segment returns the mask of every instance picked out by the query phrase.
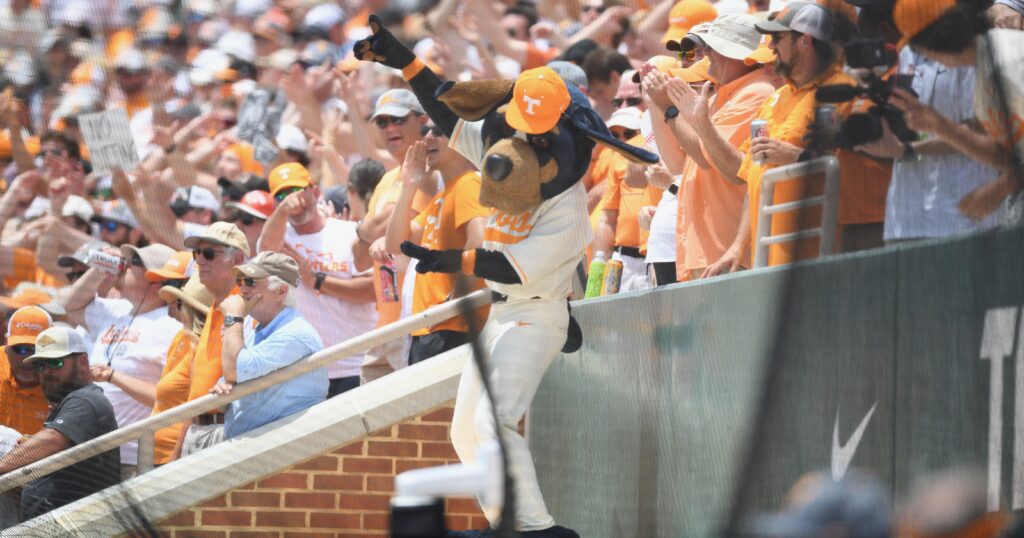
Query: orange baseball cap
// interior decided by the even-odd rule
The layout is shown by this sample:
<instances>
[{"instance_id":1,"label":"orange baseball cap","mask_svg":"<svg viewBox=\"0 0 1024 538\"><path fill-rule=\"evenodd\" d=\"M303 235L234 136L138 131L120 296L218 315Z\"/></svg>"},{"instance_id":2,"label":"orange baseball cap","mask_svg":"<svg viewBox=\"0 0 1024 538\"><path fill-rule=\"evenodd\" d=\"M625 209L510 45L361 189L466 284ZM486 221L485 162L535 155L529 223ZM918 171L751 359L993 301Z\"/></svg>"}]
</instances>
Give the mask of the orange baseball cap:
<instances>
[{"instance_id":1,"label":"orange baseball cap","mask_svg":"<svg viewBox=\"0 0 1024 538\"><path fill-rule=\"evenodd\" d=\"M539 134L549 131L557 125L562 113L567 109L571 101L569 92L563 80L552 68L544 66L522 72L515 82L512 99L509 103L506 112L506 122L511 128L531 134Z\"/></svg>"},{"instance_id":2,"label":"orange baseball cap","mask_svg":"<svg viewBox=\"0 0 1024 538\"><path fill-rule=\"evenodd\" d=\"M917 35L939 19L947 12L955 8L957 4L957 0L897 0L893 9L893 19L897 28L903 34L896 48L903 48Z\"/></svg>"},{"instance_id":3,"label":"orange baseball cap","mask_svg":"<svg viewBox=\"0 0 1024 538\"><path fill-rule=\"evenodd\" d=\"M674 68L669 71L670 75L690 84L704 82L708 80L708 73L710 62L710 58L706 57L687 68Z\"/></svg>"},{"instance_id":4,"label":"orange baseball cap","mask_svg":"<svg viewBox=\"0 0 1024 538\"><path fill-rule=\"evenodd\" d=\"M239 142L229 146L226 151L235 155L240 160L244 172L260 175L264 174L264 167L255 159L253 146L244 142Z\"/></svg>"},{"instance_id":5,"label":"orange baseball cap","mask_svg":"<svg viewBox=\"0 0 1024 538\"><path fill-rule=\"evenodd\" d=\"M37 305L49 303L53 298L51 294L39 288L25 287L17 291L11 296L0 296L0 305L6 306L10 308L20 308L32 305Z\"/></svg>"},{"instance_id":6,"label":"orange baseball cap","mask_svg":"<svg viewBox=\"0 0 1024 538\"><path fill-rule=\"evenodd\" d=\"M48 313L37 306L26 306L18 309L10 317L7 329L7 345L35 344L37 336L52 325L52 319Z\"/></svg>"},{"instance_id":7,"label":"orange baseball cap","mask_svg":"<svg viewBox=\"0 0 1024 538\"><path fill-rule=\"evenodd\" d=\"M705 0L682 0L674 5L669 14L669 27L662 38L662 42L679 41L684 38L693 26L701 23L714 21L718 15L716 8L710 3Z\"/></svg>"},{"instance_id":8,"label":"orange baseball cap","mask_svg":"<svg viewBox=\"0 0 1024 538\"><path fill-rule=\"evenodd\" d=\"M312 184L309 172L305 167L298 163L287 163L278 166L271 171L268 181L271 195L273 196L283 189L293 187L306 187Z\"/></svg>"},{"instance_id":9,"label":"orange baseball cap","mask_svg":"<svg viewBox=\"0 0 1024 538\"><path fill-rule=\"evenodd\" d=\"M672 69L679 69L680 62L676 57L667 55L657 55L648 59L645 63L650 65L663 74L669 75ZM640 71L636 71L633 76L632 79L634 83L641 83Z\"/></svg>"},{"instance_id":10,"label":"orange baseball cap","mask_svg":"<svg viewBox=\"0 0 1024 538\"><path fill-rule=\"evenodd\" d=\"M744 60L744 64L750 66L757 64L768 64L774 62L775 58L775 54L770 47L771 36L768 34L762 34L760 42L757 48L749 55Z\"/></svg>"},{"instance_id":11,"label":"orange baseball cap","mask_svg":"<svg viewBox=\"0 0 1024 538\"><path fill-rule=\"evenodd\" d=\"M254 190L247 193L237 202L226 202L226 207L237 209L261 219L266 220L275 211L275 201L273 197L269 192L261 190Z\"/></svg>"},{"instance_id":12,"label":"orange baseball cap","mask_svg":"<svg viewBox=\"0 0 1024 538\"><path fill-rule=\"evenodd\" d=\"M178 251L171 256L160 269L145 271L145 277L147 281L157 283L169 280L185 280L190 276L193 257L191 251Z\"/></svg>"}]
</instances>

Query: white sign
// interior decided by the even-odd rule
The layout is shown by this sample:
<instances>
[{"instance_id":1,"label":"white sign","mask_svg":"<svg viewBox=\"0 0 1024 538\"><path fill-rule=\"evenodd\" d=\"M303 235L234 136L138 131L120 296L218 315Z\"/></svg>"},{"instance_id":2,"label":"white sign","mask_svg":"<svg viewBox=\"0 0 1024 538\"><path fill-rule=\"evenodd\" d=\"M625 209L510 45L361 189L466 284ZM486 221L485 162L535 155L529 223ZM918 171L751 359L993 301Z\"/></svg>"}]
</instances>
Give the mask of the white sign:
<instances>
[{"instance_id":1,"label":"white sign","mask_svg":"<svg viewBox=\"0 0 1024 538\"><path fill-rule=\"evenodd\" d=\"M94 169L100 172L110 172L113 167L117 166L126 171L132 170L138 164L139 159L129 126L128 117L124 109L116 109L103 112L87 114L79 116L79 124L82 131L92 164Z\"/></svg>"}]
</instances>

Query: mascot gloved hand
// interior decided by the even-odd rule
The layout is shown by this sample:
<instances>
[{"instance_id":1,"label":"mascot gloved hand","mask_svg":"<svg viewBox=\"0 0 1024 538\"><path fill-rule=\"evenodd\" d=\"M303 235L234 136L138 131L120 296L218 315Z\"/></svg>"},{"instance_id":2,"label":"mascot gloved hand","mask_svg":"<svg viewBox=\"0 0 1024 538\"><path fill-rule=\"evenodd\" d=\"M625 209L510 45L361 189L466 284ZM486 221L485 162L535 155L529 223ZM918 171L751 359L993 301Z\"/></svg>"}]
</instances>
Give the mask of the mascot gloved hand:
<instances>
[{"instance_id":1,"label":"mascot gloved hand","mask_svg":"<svg viewBox=\"0 0 1024 538\"><path fill-rule=\"evenodd\" d=\"M400 69L427 114L449 139L449 145L476 166L481 176L480 203L491 209L480 248L469 250L430 250L407 242L401 246L402 253L419 260L417 272L463 273L483 278L495 297L480 339L488 358L484 373L469 361L460 380L451 430L452 443L462 462L475 461L477 443L491 442L500 434L506 445L515 496L515 525L526 538L579 538L576 532L556 524L545 505L528 445L517 429L547 369L562 351L571 352L580 347L581 331L570 315L567 299L572 292L576 271L593 237L588 216L586 191L579 181L588 169L595 144L601 144L637 163L657 163L658 156L615 139L588 100L577 88L567 85L550 66L523 71L516 80L480 80L453 83L443 81L381 25L380 18L370 16L371 36L354 44L356 57ZM486 375L495 389L489 406L481 391L481 375ZM499 524L500 510L483 507L492 526ZM452 533L452 536L487 536L487 532ZM500 423L493 423L491 404Z\"/></svg>"}]
</instances>

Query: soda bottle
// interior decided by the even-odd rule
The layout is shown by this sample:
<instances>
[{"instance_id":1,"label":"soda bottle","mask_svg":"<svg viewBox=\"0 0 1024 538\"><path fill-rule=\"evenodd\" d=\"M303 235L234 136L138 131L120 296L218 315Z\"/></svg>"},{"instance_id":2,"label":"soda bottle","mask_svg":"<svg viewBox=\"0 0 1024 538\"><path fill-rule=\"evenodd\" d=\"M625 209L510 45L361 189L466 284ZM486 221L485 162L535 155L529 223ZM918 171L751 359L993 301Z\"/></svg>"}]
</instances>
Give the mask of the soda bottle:
<instances>
[{"instance_id":1,"label":"soda bottle","mask_svg":"<svg viewBox=\"0 0 1024 538\"><path fill-rule=\"evenodd\" d=\"M610 260L606 265L602 288L601 295L610 295L618 293L621 281L623 267L623 263L618 260Z\"/></svg>"},{"instance_id":2,"label":"soda bottle","mask_svg":"<svg viewBox=\"0 0 1024 538\"><path fill-rule=\"evenodd\" d=\"M601 289L604 277L606 262L606 254L601 251L597 251L589 267L586 289L584 299L596 297L601 295Z\"/></svg>"}]
</instances>

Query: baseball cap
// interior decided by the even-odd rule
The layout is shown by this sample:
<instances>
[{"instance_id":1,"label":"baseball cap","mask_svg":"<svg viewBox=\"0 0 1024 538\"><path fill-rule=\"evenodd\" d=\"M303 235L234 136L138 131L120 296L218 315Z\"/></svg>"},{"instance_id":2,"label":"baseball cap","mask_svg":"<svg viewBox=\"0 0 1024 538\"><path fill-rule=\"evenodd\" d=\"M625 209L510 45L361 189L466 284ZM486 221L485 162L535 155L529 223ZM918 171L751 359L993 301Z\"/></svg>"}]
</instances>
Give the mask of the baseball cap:
<instances>
[{"instance_id":1,"label":"baseball cap","mask_svg":"<svg viewBox=\"0 0 1024 538\"><path fill-rule=\"evenodd\" d=\"M331 61L328 63L332 66L337 55L337 51L333 44L325 40L318 40L308 44L303 50L298 60L307 68L324 64L325 61Z\"/></svg>"},{"instance_id":2,"label":"baseball cap","mask_svg":"<svg viewBox=\"0 0 1024 538\"><path fill-rule=\"evenodd\" d=\"M670 74L671 70L674 68L678 69L680 64L678 60L675 57L666 55L656 55L647 60L645 63L654 67L659 71L665 74ZM634 83L641 83L640 71L635 71L632 78Z\"/></svg>"},{"instance_id":3,"label":"baseball cap","mask_svg":"<svg viewBox=\"0 0 1024 538\"><path fill-rule=\"evenodd\" d=\"M11 316L8 323L6 336L8 346L23 344L34 344L39 334L51 326L53 322L51 316L45 311L37 306L26 306L18 309Z\"/></svg>"},{"instance_id":4,"label":"baseball cap","mask_svg":"<svg viewBox=\"0 0 1024 538\"><path fill-rule=\"evenodd\" d=\"M232 201L225 204L227 207L239 210L259 218L266 220L273 212L275 208L275 201L273 197L269 192L261 190L255 190L247 193L237 202Z\"/></svg>"},{"instance_id":5,"label":"baseball cap","mask_svg":"<svg viewBox=\"0 0 1024 538\"><path fill-rule=\"evenodd\" d=\"M816 4L800 2L794 2L789 4L771 20L756 23L755 27L758 32L768 34L795 31L810 35L818 40L827 42L832 40L834 25L834 19L831 11Z\"/></svg>"},{"instance_id":6,"label":"baseball cap","mask_svg":"<svg viewBox=\"0 0 1024 538\"><path fill-rule=\"evenodd\" d=\"M312 184L311 178L307 169L299 163L287 163L278 166L271 171L269 178L270 193L273 197L280 191L286 188L293 187L306 187Z\"/></svg>"},{"instance_id":7,"label":"baseball cap","mask_svg":"<svg viewBox=\"0 0 1024 538\"><path fill-rule=\"evenodd\" d=\"M298 286L299 274L297 262L292 258L284 254L271 251L264 251L244 264L234 268L237 274L253 278L267 278L274 275L292 286Z\"/></svg>"},{"instance_id":8,"label":"baseball cap","mask_svg":"<svg viewBox=\"0 0 1024 538\"><path fill-rule=\"evenodd\" d=\"M669 27L662 38L662 42L678 41L684 37L694 25L704 22L709 22L717 18L717 11L713 5L705 0L682 0L673 6L669 14Z\"/></svg>"},{"instance_id":9,"label":"baseball cap","mask_svg":"<svg viewBox=\"0 0 1024 538\"><path fill-rule=\"evenodd\" d=\"M215 48L240 60L250 63L255 62L255 41L252 35L247 32L233 30L227 32L221 36L216 43Z\"/></svg>"},{"instance_id":10,"label":"baseball cap","mask_svg":"<svg viewBox=\"0 0 1024 538\"><path fill-rule=\"evenodd\" d=\"M197 186L191 186L187 187L180 187L175 191L170 204L172 209L184 212L189 209L208 209L216 214L220 209L220 204L212 192L203 187Z\"/></svg>"},{"instance_id":11,"label":"baseball cap","mask_svg":"<svg viewBox=\"0 0 1024 538\"><path fill-rule=\"evenodd\" d=\"M52 116L54 119L74 118L82 114L98 110L102 103L102 96L97 88L89 84L80 84L75 86L63 96Z\"/></svg>"},{"instance_id":12,"label":"baseball cap","mask_svg":"<svg viewBox=\"0 0 1024 538\"><path fill-rule=\"evenodd\" d=\"M45 304L51 301L53 297L47 290L37 286L29 285L20 285L15 288L10 296L0 296L0 305L15 309L33 305L40 305Z\"/></svg>"},{"instance_id":13,"label":"baseball cap","mask_svg":"<svg viewBox=\"0 0 1024 538\"><path fill-rule=\"evenodd\" d=\"M163 282L167 280L182 280L188 278L192 272L192 266L193 262L192 253L188 251L177 251L168 258L162 267L158 269L147 270L145 273L146 280L150 282Z\"/></svg>"},{"instance_id":14,"label":"baseball cap","mask_svg":"<svg viewBox=\"0 0 1024 538\"><path fill-rule=\"evenodd\" d=\"M265 171L263 165L255 159L254 149L252 145L244 142L237 142L229 146L225 151L232 154L238 158L241 163L243 172L257 174L261 174Z\"/></svg>"},{"instance_id":15,"label":"baseball cap","mask_svg":"<svg viewBox=\"0 0 1024 538\"><path fill-rule=\"evenodd\" d=\"M279 130L275 138L275 142L280 149L296 151L302 153L308 152L308 142L306 137L296 125L285 124L280 126Z\"/></svg>"},{"instance_id":16,"label":"baseball cap","mask_svg":"<svg viewBox=\"0 0 1024 538\"><path fill-rule=\"evenodd\" d=\"M956 0L897 0L893 8L893 18L895 25L902 35L896 48L903 48L915 37L929 26L934 23L946 13L955 8L957 4Z\"/></svg>"},{"instance_id":17,"label":"baseball cap","mask_svg":"<svg viewBox=\"0 0 1024 538\"><path fill-rule=\"evenodd\" d=\"M283 71L287 71L292 65L300 60L300 56L298 52L290 48L283 48L267 56L263 63L265 67L274 68Z\"/></svg>"},{"instance_id":18,"label":"baseball cap","mask_svg":"<svg viewBox=\"0 0 1024 538\"><path fill-rule=\"evenodd\" d=\"M272 0L236 0L234 7L234 14L239 17L254 19L273 7Z\"/></svg>"},{"instance_id":19,"label":"baseball cap","mask_svg":"<svg viewBox=\"0 0 1024 538\"><path fill-rule=\"evenodd\" d=\"M730 59L743 60L757 49L761 36L755 27L758 19L752 15L744 14L726 14L717 18L702 30L689 33L682 41L682 49L688 50L700 42L711 48L717 53Z\"/></svg>"},{"instance_id":20,"label":"baseball cap","mask_svg":"<svg viewBox=\"0 0 1024 538\"><path fill-rule=\"evenodd\" d=\"M193 308L197 310L205 316L209 314L210 309L214 301L214 297L200 281L198 273L191 276L181 289L171 286L162 286L158 292L158 296L164 301L168 303L179 299Z\"/></svg>"},{"instance_id":21,"label":"baseball cap","mask_svg":"<svg viewBox=\"0 0 1024 538\"><path fill-rule=\"evenodd\" d=\"M626 107L615 110L607 122L607 127L622 127L631 130L636 130L640 129L642 115L642 111L635 107Z\"/></svg>"},{"instance_id":22,"label":"baseball cap","mask_svg":"<svg viewBox=\"0 0 1024 538\"><path fill-rule=\"evenodd\" d=\"M670 69L670 74L673 76L691 84L703 82L708 80L708 72L710 64L710 59L706 57L686 68L676 68Z\"/></svg>"},{"instance_id":23,"label":"baseball cap","mask_svg":"<svg viewBox=\"0 0 1024 538\"><path fill-rule=\"evenodd\" d=\"M517 130L532 134L539 134L551 130L558 122L562 114L568 107L571 102L570 94L564 82L552 68L545 66L525 71L519 75L513 88L513 96L507 107L505 118L508 125Z\"/></svg>"},{"instance_id":24,"label":"baseball cap","mask_svg":"<svg viewBox=\"0 0 1024 538\"><path fill-rule=\"evenodd\" d=\"M61 358L78 353L88 353L86 343L80 334L72 328L64 326L54 326L46 329L39 333L35 341L36 353L24 359L24 364L28 364L37 359Z\"/></svg>"},{"instance_id":25,"label":"baseball cap","mask_svg":"<svg viewBox=\"0 0 1024 538\"><path fill-rule=\"evenodd\" d=\"M121 245L121 251L126 260L130 260L134 255L138 255L141 259L144 267L147 271L160 269L167 263L168 259L174 255L175 251L168 246L161 244L153 244L141 248L131 245Z\"/></svg>"},{"instance_id":26,"label":"baseball cap","mask_svg":"<svg viewBox=\"0 0 1024 538\"><path fill-rule=\"evenodd\" d=\"M380 116L403 117L413 112L424 114L424 111L414 93L405 89L392 89L383 93L376 101L374 112L370 119L372 120Z\"/></svg>"},{"instance_id":27,"label":"baseball cap","mask_svg":"<svg viewBox=\"0 0 1024 538\"><path fill-rule=\"evenodd\" d=\"M341 7L334 3L324 3L315 6L308 11L303 21L303 25L317 27L321 29L328 30L334 26L344 21L345 13Z\"/></svg>"},{"instance_id":28,"label":"baseball cap","mask_svg":"<svg viewBox=\"0 0 1024 538\"><path fill-rule=\"evenodd\" d=\"M133 47L124 50L118 55L115 61L115 69L133 72L139 72L148 70L146 59L142 51Z\"/></svg>"},{"instance_id":29,"label":"baseball cap","mask_svg":"<svg viewBox=\"0 0 1024 538\"><path fill-rule=\"evenodd\" d=\"M267 179L247 172L245 179L241 181L236 181L223 177L218 178L218 184L221 188L221 198L236 201L241 199L247 193L256 190L268 191L269 187Z\"/></svg>"},{"instance_id":30,"label":"baseball cap","mask_svg":"<svg viewBox=\"0 0 1024 538\"><path fill-rule=\"evenodd\" d=\"M340 214L348 203L347 186L335 186L329 188L324 191L324 200L331 203L336 213Z\"/></svg>"},{"instance_id":31,"label":"baseball cap","mask_svg":"<svg viewBox=\"0 0 1024 538\"><path fill-rule=\"evenodd\" d=\"M775 54L770 47L771 36L767 34L762 34L761 39L758 46L751 54L744 58L744 63L749 66L756 64L768 64L773 62L775 58Z\"/></svg>"},{"instance_id":32,"label":"baseball cap","mask_svg":"<svg viewBox=\"0 0 1024 538\"><path fill-rule=\"evenodd\" d=\"M206 241L219 244L236 249L249 256L250 252L248 241L244 233L233 223L218 221L207 227L205 232L199 236L193 236L185 239L184 246L191 249L196 248L201 241Z\"/></svg>"},{"instance_id":33,"label":"baseball cap","mask_svg":"<svg viewBox=\"0 0 1024 538\"><path fill-rule=\"evenodd\" d=\"M101 222L105 220L114 221L132 228L139 228L139 223L128 206L121 200L115 200L104 204L101 215L95 215L90 219L94 222Z\"/></svg>"},{"instance_id":34,"label":"baseball cap","mask_svg":"<svg viewBox=\"0 0 1024 538\"><path fill-rule=\"evenodd\" d=\"M81 267L88 267L88 253L93 250L102 250L111 246L107 243L103 241L94 241L82 245L71 255L63 255L57 258L57 265L61 267L73 267L77 265Z\"/></svg>"},{"instance_id":35,"label":"baseball cap","mask_svg":"<svg viewBox=\"0 0 1024 538\"><path fill-rule=\"evenodd\" d=\"M580 66L568 61L560 60L556 60L548 63L548 67L552 68L566 83L586 89L588 89L589 85L586 73Z\"/></svg>"}]
</instances>

